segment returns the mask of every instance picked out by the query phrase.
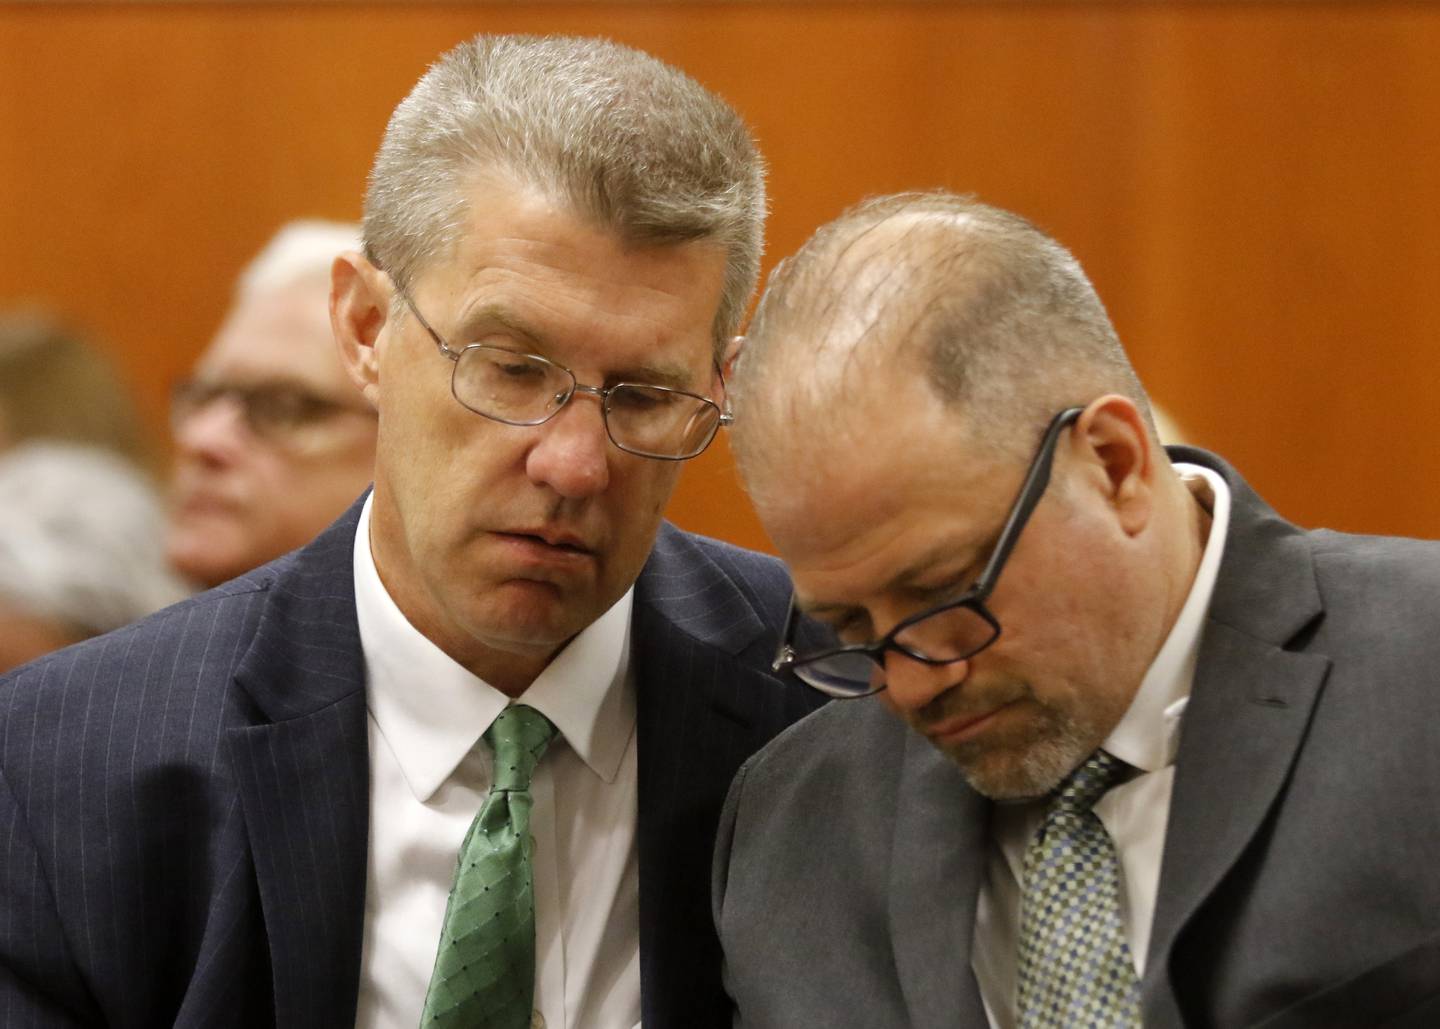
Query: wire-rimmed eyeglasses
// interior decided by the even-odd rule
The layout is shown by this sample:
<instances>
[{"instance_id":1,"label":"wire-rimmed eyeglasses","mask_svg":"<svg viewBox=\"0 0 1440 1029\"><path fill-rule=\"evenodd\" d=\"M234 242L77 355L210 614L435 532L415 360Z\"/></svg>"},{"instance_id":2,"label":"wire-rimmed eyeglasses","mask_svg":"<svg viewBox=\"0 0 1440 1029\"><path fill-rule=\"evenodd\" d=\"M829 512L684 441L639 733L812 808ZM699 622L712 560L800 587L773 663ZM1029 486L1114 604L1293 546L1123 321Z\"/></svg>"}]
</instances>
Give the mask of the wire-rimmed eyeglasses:
<instances>
[{"instance_id":1,"label":"wire-rimmed eyeglasses","mask_svg":"<svg viewBox=\"0 0 1440 1029\"><path fill-rule=\"evenodd\" d=\"M772 666L775 671L789 671L810 686L832 697L849 698L871 695L887 688L885 656L890 651L927 665L944 665L969 659L993 644L1001 632L1000 623L985 605L1021 533L1048 484L1057 443L1064 429L1075 422L1085 408L1073 407L1059 413L1051 420L979 579L959 597L921 611L901 621L879 640L801 653L795 649L795 636L801 617L793 596L781 643Z\"/></svg>"},{"instance_id":2,"label":"wire-rimmed eyeglasses","mask_svg":"<svg viewBox=\"0 0 1440 1029\"><path fill-rule=\"evenodd\" d=\"M536 426L551 419L577 394L589 394L599 400L607 436L619 449L639 456L662 460L687 460L706 450L720 427L731 423L732 415L711 399L680 389L653 384L621 382L604 388L580 383L571 370L542 356L476 342L455 350L431 326L407 294L401 293L406 303L442 353L454 363L451 382L452 395L466 409L497 422L517 426Z\"/></svg>"}]
</instances>

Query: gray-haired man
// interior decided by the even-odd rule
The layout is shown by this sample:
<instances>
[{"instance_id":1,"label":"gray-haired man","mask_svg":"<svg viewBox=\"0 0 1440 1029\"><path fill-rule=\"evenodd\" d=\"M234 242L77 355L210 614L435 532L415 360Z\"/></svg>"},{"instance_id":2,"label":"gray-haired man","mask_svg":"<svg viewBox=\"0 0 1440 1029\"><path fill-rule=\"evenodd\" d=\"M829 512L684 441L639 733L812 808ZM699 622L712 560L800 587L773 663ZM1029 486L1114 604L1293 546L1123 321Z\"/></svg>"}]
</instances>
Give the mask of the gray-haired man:
<instances>
[{"instance_id":1,"label":"gray-haired man","mask_svg":"<svg viewBox=\"0 0 1440 1029\"><path fill-rule=\"evenodd\" d=\"M443 56L394 114L369 181L363 250L335 262L331 323L350 373L379 414L374 491L308 548L130 630L39 663L0 684L0 838L9 842L0 891L0 1003L7 1025L463 1026L688 1027L728 1024L708 903L708 863L723 791L740 761L816 701L767 675L788 588L778 563L663 527L660 516L684 460L707 446L726 411L719 363L756 277L763 210L762 165L736 113L677 71L625 47L590 40L482 37Z\"/></svg>"},{"instance_id":2,"label":"gray-haired man","mask_svg":"<svg viewBox=\"0 0 1440 1029\"><path fill-rule=\"evenodd\" d=\"M1280 519L1214 454L1158 445L1143 391L1092 288L1071 254L1019 217L949 194L919 194L873 200L821 230L769 283L736 379L737 454L763 522L794 574L797 608L834 627L842 645L786 638L776 663L839 701L788 733L741 770L722 823L714 906L741 1025L895 1027L1252 1026L1440 1025L1440 875L1433 854L1440 800L1436 735L1440 548L1432 543L1304 531Z\"/></svg>"},{"instance_id":3,"label":"gray-haired man","mask_svg":"<svg viewBox=\"0 0 1440 1029\"><path fill-rule=\"evenodd\" d=\"M372 479L376 434L375 413L349 379L335 349L327 312L331 266L337 254L360 246L359 226L310 220L284 225L242 272L229 313L189 379L174 388L172 410L175 455L165 551L175 569L193 583L207 588L250 570L309 541L343 512Z\"/></svg>"}]
</instances>

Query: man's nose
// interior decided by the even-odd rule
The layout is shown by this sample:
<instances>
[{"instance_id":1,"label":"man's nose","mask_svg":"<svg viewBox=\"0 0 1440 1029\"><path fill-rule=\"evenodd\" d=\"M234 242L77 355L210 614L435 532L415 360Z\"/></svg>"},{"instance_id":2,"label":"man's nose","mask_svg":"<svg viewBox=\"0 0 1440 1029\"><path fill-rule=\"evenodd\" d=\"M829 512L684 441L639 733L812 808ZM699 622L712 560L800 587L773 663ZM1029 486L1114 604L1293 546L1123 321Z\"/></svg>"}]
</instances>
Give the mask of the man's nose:
<instances>
[{"instance_id":1,"label":"man's nose","mask_svg":"<svg viewBox=\"0 0 1440 1029\"><path fill-rule=\"evenodd\" d=\"M527 457L526 469L531 481L547 486L563 497L578 499L602 493L608 485L611 444L608 437L601 408L594 398L577 392L555 416L535 429L539 436Z\"/></svg>"},{"instance_id":2,"label":"man's nose","mask_svg":"<svg viewBox=\"0 0 1440 1029\"><path fill-rule=\"evenodd\" d=\"M218 396L177 418L173 430L177 452L181 455L221 463L231 460L250 442L250 433L242 403L233 397Z\"/></svg>"},{"instance_id":3,"label":"man's nose","mask_svg":"<svg viewBox=\"0 0 1440 1029\"><path fill-rule=\"evenodd\" d=\"M916 714L947 692L962 685L967 677L970 669L970 659L965 659L938 665L919 661L904 654L891 651L885 654L886 689L881 695L892 709L903 715Z\"/></svg>"}]
</instances>

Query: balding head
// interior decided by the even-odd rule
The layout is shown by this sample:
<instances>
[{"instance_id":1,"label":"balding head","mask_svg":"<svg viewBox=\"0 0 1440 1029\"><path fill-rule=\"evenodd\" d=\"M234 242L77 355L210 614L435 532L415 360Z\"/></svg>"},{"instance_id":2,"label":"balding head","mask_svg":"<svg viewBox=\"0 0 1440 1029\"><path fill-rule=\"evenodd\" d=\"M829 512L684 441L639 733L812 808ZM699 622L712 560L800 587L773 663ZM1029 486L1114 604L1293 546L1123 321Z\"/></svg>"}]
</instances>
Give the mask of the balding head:
<instances>
[{"instance_id":1,"label":"balding head","mask_svg":"<svg viewBox=\"0 0 1440 1029\"><path fill-rule=\"evenodd\" d=\"M1054 412L1110 392L1125 395L1148 413L1145 396L1094 289L1070 252L1021 217L960 196L940 192L902 194L866 201L816 232L798 253L776 267L760 303L732 385L736 409L735 450L754 490L766 490L771 456L804 425L842 445L872 430L873 421L857 417L856 405L885 406L871 387L876 371L907 368L922 377L947 409L961 416L970 442L994 453L1022 459Z\"/></svg>"},{"instance_id":2,"label":"balding head","mask_svg":"<svg viewBox=\"0 0 1440 1029\"><path fill-rule=\"evenodd\" d=\"M1096 748L1120 720L1188 594L1206 528L1205 516L1158 446L1144 396L1092 287L1065 248L1017 216L950 194L910 194L868 202L818 232L770 281L734 378L735 451L762 523L792 572L797 609L831 626L843 642L869 650L796 655L794 668L820 689L881 692L882 700L956 762L979 791L995 798L1041 797Z\"/></svg>"}]
</instances>

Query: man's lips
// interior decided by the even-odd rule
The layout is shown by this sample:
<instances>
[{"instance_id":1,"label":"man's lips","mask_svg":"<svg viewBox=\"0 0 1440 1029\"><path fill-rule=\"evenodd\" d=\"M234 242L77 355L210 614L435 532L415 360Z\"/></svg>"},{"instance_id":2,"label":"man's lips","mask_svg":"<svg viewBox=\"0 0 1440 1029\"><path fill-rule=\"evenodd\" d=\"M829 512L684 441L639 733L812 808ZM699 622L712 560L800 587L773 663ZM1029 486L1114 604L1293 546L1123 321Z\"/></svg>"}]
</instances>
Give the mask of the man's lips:
<instances>
[{"instance_id":1,"label":"man's lips","mask_svg":"<svg viewBox=\"0 0 1440 1029\"><path fill-rule=\"evenodd\" d=\"M981 713L967 713L947 717L922 727L922 731L933 743L952 745L964 742L983 732L997 715L1013 706L1013 701Z\"/></svg>"},{"instance_id":2,"label":"man's lips","mask_svg":"<svg viewBox=\"0 0 1440 1029\"><path fill-rule=\"evenodd\" d=\"M532 558L569 560L594 557L594 551L580 536L568 531L550 528L497 531L492 534L513 549Z\"/></svg>"},{"instance_id":3,"label":"man's lips","mask_svg":"<svg viewBox=\"0 0 1440 1029\"><path fill-rule=\"evenodd\" d=\"M232 512L240 506L238 502L232 498L206 490L194 490L179 493L174 502L174 508L179 514L188 515L225 514Z\"/></svg>"},{"instance_id":4,"label":"man's lips","mask_svg":"<svg viewBox=\"0 0 1440 1029\"><path fill-rule=\"evenodd\" d=\"M524 536L536 537L551 546L568 548L588 553L591 549L580 535L564 530L549 528L540 528L531 530L518 530L514 534Z\"/></svg>"}]
</instances>

